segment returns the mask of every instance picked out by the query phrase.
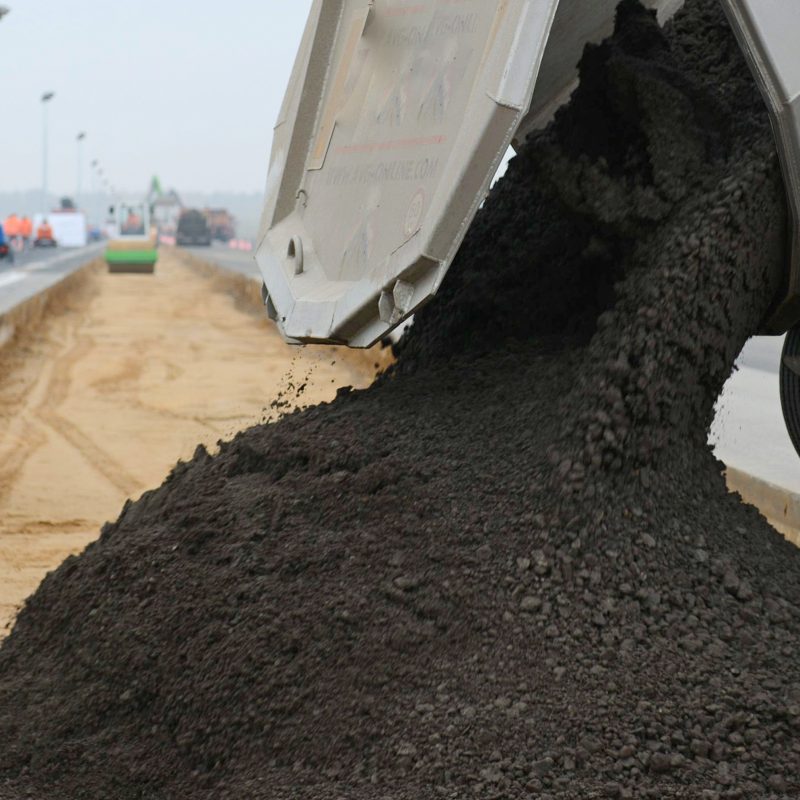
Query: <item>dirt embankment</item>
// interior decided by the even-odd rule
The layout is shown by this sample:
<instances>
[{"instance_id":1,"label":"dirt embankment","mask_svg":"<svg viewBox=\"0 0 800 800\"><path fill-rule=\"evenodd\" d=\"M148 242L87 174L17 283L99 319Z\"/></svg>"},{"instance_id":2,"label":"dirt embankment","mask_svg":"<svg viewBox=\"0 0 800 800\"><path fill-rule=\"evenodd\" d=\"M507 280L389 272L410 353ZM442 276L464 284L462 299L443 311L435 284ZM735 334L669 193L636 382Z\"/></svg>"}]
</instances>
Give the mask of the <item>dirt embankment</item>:
<instances>
[{"instance_id":1,"label":"dirt embankment","mask_svg":"<svg viewBox=\"0 0 800 800\"><path fill-rule=\"evenodd\" d=\"M685 13L664 35L636 1L624 0L615 39L586 53L581 88L550 129L530 142L484 205L439 300L424 309L400 350L398 367L375 387L239 435L215 457L202 451L125 511L80 558L67 561L31 598L0 654L0 778L17 796L81 795L88 798L434 798L789 798L800 793L800 552L730 494L705 441L713 405L738 351L772 302L786 239L784 195L766 113L716 0L688 0Z\"/></svg>"},{"instance_id":2,"label":"dirt embankment","mask_svg":"<svg viewBox=\"0 0 800 800\"><path fill-rule=\"evenodd\" d=\"M320 349L293 349L284 345L256 302L218 276L201 277L181 263L173 251L163 251L155 276L107 275L101 265L81 276L65 291L54 292L45 311L27 321L20 315L17 339L0 351L0 625L2 629L45 573L95 538L104 522L115 517L126 500L161 482L177 459L189 459L200 442L211 448L238 430L291 407L331 400L341 385L368 386L374 374L374 358Z\"/></svg>"}]
</instances>

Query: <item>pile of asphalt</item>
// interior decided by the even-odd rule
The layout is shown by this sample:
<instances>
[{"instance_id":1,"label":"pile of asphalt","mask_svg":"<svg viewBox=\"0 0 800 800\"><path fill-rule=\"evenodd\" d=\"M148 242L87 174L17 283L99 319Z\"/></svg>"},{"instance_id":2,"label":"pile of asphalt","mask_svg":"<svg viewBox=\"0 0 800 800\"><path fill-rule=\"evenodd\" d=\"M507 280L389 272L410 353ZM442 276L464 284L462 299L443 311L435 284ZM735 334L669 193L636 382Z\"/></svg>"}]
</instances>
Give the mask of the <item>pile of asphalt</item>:
<instances>
[{"instance_id":1,"label":"pile of asphalt","mask_svg":"<svg viewBox=\"0 0 800 800\"><path fill-rule=\"evenodd\" d=\"M784 798L800 792L800 555L753 510L727 494L721 468L704 444L713 404L743 342L760 324L775 294L784 253L786 210L768 119L715 0L694 0L664 35L637 2L624 0L613 40L585 54L582 87L548 131L532 140L484 205L439 300L427 307L400 348L398 366L371 389L242 433L213 456L202 450L104 529L101 539L48 577L24 609L0 654L0 792L12 797L175 798Z\"/></svg>"}]
</instances>

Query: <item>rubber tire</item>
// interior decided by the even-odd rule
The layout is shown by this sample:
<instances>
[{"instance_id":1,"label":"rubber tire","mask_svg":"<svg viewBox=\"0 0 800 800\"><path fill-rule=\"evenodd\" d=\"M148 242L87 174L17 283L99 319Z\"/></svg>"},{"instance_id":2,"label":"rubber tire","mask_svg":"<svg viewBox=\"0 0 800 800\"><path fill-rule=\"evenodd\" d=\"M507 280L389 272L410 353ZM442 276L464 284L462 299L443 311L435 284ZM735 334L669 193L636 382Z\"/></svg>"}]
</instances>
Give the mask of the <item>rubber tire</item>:
<instances>
[{"instance_id":1,"label":"rubber tire","mask_svg":"<svg viewBox=\"0 0 800 800\"><path fill-rule=\"evenodd\" d=\"M800 377L785 365L784 357L789 356L800 357L800 327L795 327L787 334L781 358L780 373L780 388L781 404L786 427L796 451L800 456Z\"/></svg>"}]
</instances>

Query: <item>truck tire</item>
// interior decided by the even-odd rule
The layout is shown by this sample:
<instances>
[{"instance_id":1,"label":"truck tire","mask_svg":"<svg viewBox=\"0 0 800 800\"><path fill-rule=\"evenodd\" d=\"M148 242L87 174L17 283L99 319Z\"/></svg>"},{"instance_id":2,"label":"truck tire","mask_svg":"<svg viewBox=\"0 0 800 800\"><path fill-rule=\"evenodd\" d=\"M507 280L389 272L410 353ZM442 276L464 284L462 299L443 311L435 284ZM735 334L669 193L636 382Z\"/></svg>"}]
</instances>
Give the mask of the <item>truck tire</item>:
<instances>
[{"instance_id":1,"label":"truck tire","mask_svg":"<svg viewBox=\"0 0 800 800\"><path fill-rule=\"evenodd\" d=\"M780 388L781 402L784 419L788 432L796 451L800 456L800 327L795 327L787 334L782 354L780 370Z\"/></svg>"}]
</instances>

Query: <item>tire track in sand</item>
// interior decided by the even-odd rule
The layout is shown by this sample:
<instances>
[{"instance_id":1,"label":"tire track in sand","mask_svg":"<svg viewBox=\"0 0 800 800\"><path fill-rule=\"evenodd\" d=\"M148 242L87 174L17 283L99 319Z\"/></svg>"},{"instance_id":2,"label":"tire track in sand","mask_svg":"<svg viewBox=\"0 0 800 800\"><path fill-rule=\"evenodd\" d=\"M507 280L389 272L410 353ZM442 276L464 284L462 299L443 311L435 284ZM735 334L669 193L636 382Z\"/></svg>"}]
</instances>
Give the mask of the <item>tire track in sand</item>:
<instances>
[{"instance_id":1,"label":"tire track in sand","mask_svg":"<svg viewBox=\"0 0 800 800\"><path fill-rule=\"evenodd\" d=\"M44 362L39 376L21 399L21 405L13 415L4 437L5 443L0 443L0 506L7 497L20 477L26 464L48 441L48 433L61 437L75 450L82 455L89 467L98 472L116 489L130 497L146 487L77 426L59 413L58 409L68 395L71 384L71 374L79 361L92 355L94 343L90 335L78 333L86 323L87 317L85 312L65 325L56 352Z\"/></svg>"},{"instance_id":2,"label":"tire track in sand","mask_svg":"<svg viewBox=\"0 0 800 800\"><path fill-rule=\"evenodd\" d=\"M76 365L83 359L91 358L96 345L92 337L87 334L78 334L73 328L70 342L66 343L67 349L53 366L46 394L36 409L37 417L57 435L61 436L77 451L82 455L90 466L100 473L118 490L130 497L134 496L144 490L145 486L75 424L59 413L58 408L67 398L72 382L71 376Z\"/></svg>"}]
</instances>

